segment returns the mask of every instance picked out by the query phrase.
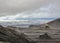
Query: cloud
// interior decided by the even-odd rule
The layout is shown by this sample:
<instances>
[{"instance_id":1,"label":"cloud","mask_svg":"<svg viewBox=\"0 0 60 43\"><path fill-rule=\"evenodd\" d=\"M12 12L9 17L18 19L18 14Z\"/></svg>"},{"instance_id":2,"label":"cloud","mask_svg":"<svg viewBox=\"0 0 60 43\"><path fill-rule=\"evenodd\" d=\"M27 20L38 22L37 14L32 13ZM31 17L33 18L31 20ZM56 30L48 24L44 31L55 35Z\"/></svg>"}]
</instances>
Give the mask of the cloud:
<instances>
[{"instance_id":1,"label":"cloud","mask_svg":"<svg viewBox=\"0 0 60 43\"><path fill-rule=\"evenodd\" d=\"M59 16L53 13L57 13L54 11L52 11L54 7L52 3L47 5L46 6L42 6L39 8L33 11L26 11L19 13L15 14L17 15L6 16L0 17L0 20L24 20L22 19L26 20L24 18L28 19L31 18L31 19L36 18L56 18ZM55 16L54 17L54 15L55 15ZM57 16L57 17L56 17L56 16Z\"/></svg>"},{"instance_id":2,"label":"cloud","mask_svg":"<svg viewBox=\"0 0 60 43\"><path fill-rule=\"evenodd\" d=\"M46 3L46 0L0 0L0 16L13 15L18 14L16 13L21 13L21 12L34 10L38 8L45 3Z\"/></svg>"},{"instance_id":3,"label":"cloud","mask_svg":"<svg viewBox=\"0 0 60 43\"><path fill-rule=\"evenodd\" d=\"M0 0L0 17L1 15L0 20L15 20L21 18L56 18L60 17L60 4L59 6L60 0Z\"/></svg>"}]
</instances>

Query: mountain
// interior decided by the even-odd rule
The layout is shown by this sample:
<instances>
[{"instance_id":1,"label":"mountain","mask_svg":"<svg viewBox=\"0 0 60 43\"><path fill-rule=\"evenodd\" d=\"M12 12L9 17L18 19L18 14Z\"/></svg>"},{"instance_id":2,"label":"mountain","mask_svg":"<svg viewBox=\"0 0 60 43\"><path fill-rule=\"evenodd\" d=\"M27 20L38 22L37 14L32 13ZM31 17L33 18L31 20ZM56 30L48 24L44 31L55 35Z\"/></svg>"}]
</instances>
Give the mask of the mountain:
<instances>
[{"instance_id":1,"label":"mountain","mask_svg":"<svg viewBox=\"0 0 60 43\"><path fill-rule=\"evenodd\" d=\"M59 29L60 31L60 18L57 19L52 21L48 23L47 24L51 27L49 28L55 29Z\"/></svg>"},{"instance_id":2,"label":"mountain","mask_svg":"<svg viewBox=\"0 0 60 43\"><path fill-rule=\"evenodd\" d=\"M33 29L47 29L45 28L53 29L57 29L58 30L59 29L60 31L60 18L56 19L47 23L42 24L38 25L30 25L29 27Z\"/></svg>"}]
</instances>

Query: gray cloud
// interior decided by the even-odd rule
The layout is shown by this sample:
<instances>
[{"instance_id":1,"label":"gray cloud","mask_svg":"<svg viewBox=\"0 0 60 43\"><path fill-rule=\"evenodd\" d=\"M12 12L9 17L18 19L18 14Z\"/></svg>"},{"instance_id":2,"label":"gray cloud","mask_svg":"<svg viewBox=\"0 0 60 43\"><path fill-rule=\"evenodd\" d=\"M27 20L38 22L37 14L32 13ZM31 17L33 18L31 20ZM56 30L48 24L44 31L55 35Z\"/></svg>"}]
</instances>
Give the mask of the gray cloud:
<instances>
[{"instance_id":1,"label":"gray cloud","mask_svg":"<svg viewBox=\"0 0 60 43\"><path fill-rule=\"evenodd\" d=\"M42 18L42 17L47 17L48 18L48 17L56 17L57 16L57 17L60 17L59 15L60 15L60 5L59 5L60 4L60 0L0 0L0 16L9 16L9 15L12 15L13 16L13 15L16 15L19 14L19 17L22 17L22 18L27 17L28 18L28 17L31 17L34 18L35 17L37 18L38 17ZM23 14L21 14L22 12ZM19 14L20 13L20 14Z\"/></svg>"},{"instance_id":2,"label":"gray cloud","mask_svg":"<svg viewBox=\"0 0 60 43\"><path fill-rule=\"evenodd\" d=\"M0 16L6 15L10 15L15 14L29 10L28 11L32 10L36 10L35 9L40 7L43 3L46 3L46 1L42 0L0 0Z\"/></svg>"}]
</instances>

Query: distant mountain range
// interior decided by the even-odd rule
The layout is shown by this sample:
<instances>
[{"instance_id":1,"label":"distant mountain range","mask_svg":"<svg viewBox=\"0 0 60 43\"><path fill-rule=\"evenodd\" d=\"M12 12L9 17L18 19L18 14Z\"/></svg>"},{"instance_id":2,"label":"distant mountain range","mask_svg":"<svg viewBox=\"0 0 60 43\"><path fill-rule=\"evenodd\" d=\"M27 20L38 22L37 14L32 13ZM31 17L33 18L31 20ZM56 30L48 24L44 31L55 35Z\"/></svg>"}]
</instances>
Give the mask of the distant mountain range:
<instances>
[{"instance_id":1,"label":"distant mountain range","mask_svg":"<svg viewBox=\"0 0 60 43\"><path fill-rule=\"evenodd\" d=\"M15 20L52 20L57 18L18 18Z\"/></svg>"},{"instance_id":2,"label":"distant mountain range","mask_svg":"<svg viewBox=\"0 0 60 43\"><path fill-rule=\"evenodd\" d=\"M49 22L50 21L54 20L54 18L36 18L30 19L32 18L28 18L26 19L25 17L25 19L21 21L22 20L10 20L0 21L0 25L7 26L26 26L33 25L37 25Z\"/></svg>"}]
</instances>

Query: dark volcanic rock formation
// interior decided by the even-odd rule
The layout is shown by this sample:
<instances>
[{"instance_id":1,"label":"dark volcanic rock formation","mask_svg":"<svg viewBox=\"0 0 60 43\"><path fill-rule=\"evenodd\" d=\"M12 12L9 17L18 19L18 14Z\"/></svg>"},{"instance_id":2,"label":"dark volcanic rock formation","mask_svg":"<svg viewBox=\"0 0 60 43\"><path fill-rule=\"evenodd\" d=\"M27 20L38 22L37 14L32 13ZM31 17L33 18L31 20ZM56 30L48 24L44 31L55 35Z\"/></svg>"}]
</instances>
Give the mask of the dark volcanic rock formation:
<instances>
[{"instance_id":1,"label":"dark volcanic rock formation","mask_svg":"<svg viewBox=\"0 0 60 43\"><path fill-rule=\"evenodd\" d=\"M46 33L44 34L39 36L40 39L53 39Z\"/></svg>"},{"instance_id":2,"label":"dark volcanic rock formation","mask_svg":"<svg viewBox=\"0 0 60 43\"><path fill-rule=\"evenodd\" d=\"M30 43L30 41L26 39L24 35L22 34L17 34L19 33L15 31L8 28L6 28L0 25L0 41L13 43Z\"/></svg>"}]
</instances>

